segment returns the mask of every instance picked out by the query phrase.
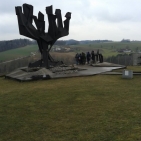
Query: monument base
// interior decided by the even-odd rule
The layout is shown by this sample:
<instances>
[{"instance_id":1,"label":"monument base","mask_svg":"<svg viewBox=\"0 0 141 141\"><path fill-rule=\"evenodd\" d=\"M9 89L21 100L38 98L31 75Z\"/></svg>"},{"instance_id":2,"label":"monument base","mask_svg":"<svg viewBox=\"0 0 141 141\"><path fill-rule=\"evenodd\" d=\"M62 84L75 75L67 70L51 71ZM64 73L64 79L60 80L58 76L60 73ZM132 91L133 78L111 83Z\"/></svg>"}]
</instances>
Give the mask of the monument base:
<instances>
[{"instance_id":1,"label":"monument base","mask_svg":"<svg viewBox=\"0 0 141 141\"><path fill-rule=\"evenodd\" d=\"M109 72L115 69L118 69L125 68L125 66L122 66L117 64L113 64L105 62L98 64L97 66L93 65L78 65L68 66L63 64L58 67L53 67L49 69L43 68L32 68L32 69L27 67L21 68L18 69L6 75L5 78L14 79L22 82L23 81L41 80L45 80L59 78L75 77L82 76L89 76L98 74L106 72Z\"/></svg>"}]
</instances>

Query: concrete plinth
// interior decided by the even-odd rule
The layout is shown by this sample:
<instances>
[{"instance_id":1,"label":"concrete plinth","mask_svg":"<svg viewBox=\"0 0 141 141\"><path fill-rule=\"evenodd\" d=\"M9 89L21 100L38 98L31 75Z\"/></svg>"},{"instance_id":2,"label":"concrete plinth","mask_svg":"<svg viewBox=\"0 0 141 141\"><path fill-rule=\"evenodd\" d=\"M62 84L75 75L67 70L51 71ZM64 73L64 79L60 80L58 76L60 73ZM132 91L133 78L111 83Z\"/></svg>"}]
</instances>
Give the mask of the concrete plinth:
<instances>
[{"instance_id":1,"label":"concrete plinth","mask_svg":"<svg viewBox=\"0 0 141 141\"><path fill-rule=\"evenodd\" d=\"M98 74L106 72L109 72L115 69L125 68L125 66L118 65L109 63L105 62L107 63L103 62L105 63L100 63L99 66L90 65L86 65L70 66L63 65L58 67L54 67L50 69L43 68L39 68L29 69L27 67L21 68L18 69L5 76L5 78L16 79L14 80L23 81L28 81L44 79L50 79L63 78L72 77L85 76L89 76ZM105 65L107 64L108 66Z\"/></svg>"}]
</instances>

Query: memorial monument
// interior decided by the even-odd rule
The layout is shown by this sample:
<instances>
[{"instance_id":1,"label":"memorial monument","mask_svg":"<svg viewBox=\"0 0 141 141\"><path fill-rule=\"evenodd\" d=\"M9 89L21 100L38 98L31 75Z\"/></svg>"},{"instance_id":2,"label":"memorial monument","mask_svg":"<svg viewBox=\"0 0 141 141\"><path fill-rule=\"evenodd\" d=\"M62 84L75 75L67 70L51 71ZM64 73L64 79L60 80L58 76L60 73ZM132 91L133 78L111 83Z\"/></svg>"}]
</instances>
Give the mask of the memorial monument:
<instances>
[{"instance_id":1,"label":"memorial monument","mask_svg":"<svg viewBox=\"0 0 141 141\"><path fill-rule=\"evenodd\" d=\"M53 45L60 37L67 36L69 33L69 22L71 18L71 13L69 12L67 12L65 16L66 18L66 20L64 22L64 27L62 21L61 11L60 9L56 9L55 14L53 14L53 10L52 6L50 6L46 7L46 13L48 17L48 21L49 25L48 28L48 32L45 32L45 25L44 16L40 11L38 14L38 19L37 17L33 15L33 6L28 4L23 4L23 8L21 6L15 7L16 13L18 20L19 30L20 34L33 39L36 40L41 54L41 59L33 63L30 63L29 66L30 68L35 67L44 67L48 69L52 66L56 65L58 63L60 64L62 62L59 62L54 61L54 60L49 53ZM34 27L33 22L34 21L36 25L36 27ZM23 13L22 10L22 8L23 9ZM56 22L57 20L57 24Z\"/></svg>"},{"instance_id":2,"label":"memorial monument","mask_svg":"<svg viewBox=\"0 0 141 141\"><path fill-rule=\"evenodd\" d=\"M62 21L61 11L60 9L56 9L55 14L53 14L53 10L51 6L46 7L46 12L48 19L48 32L45 32L45 26L44 15L40 12L38 13L38 17L34 16L33 13L33 6L28 4L23 4L22 8L21 6L15 7L17 18L18 16L18 20L19 30L20 34L30 38L36 40L41 54L41 59L35 62L31 63L29 63L28 67L19 68L12 72L6 75L5 78L16 79L14 80L23 81L29 81L43 79L52 79L69 77L84 76L89 76L101 73L112 70L113 69L122 68L125 66L115 66L111 64L110 63L110 67L107 67L103 61L103 57L97 50L97 54L92 53L94 57L93 61L95 60L100 62L100 66L95 66L99 64L88 65L84 65L76 66L72 65L70 66L63 64L62 64L61 60L60 62L54 61L54 60L49 53L53 45L60 37L67 36L69 33L69 24L71 17L71 13L67 12L65 16L64 25ZM33 20L36 26L36 28L33 24Z\"/></svg>"}]
</instances>

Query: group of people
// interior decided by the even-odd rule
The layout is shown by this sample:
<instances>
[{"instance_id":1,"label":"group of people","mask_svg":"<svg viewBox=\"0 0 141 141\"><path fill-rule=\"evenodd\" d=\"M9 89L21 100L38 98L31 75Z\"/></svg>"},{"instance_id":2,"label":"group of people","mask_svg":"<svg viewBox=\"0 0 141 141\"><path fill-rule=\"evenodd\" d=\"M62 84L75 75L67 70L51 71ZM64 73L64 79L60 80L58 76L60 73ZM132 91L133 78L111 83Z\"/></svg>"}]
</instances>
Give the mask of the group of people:
<instances>
[{"instance_id":1,"label":"group of people","mask_svg":"<svg viewBox=\"0 0 141 141\"><path fill-rule=\"evenodd\" d=\"M98 62L98 60L101 64L103 61L103 55L99 53L99 49L95 55L94 51L90 52L92 53L88 52L85 54L84 52L80 53L77 53L75 56L76 64L79 65L77 64L82 64L82 65L87 63L88 65L91 61L92 64Z\"/></svg>"}]
</instances>

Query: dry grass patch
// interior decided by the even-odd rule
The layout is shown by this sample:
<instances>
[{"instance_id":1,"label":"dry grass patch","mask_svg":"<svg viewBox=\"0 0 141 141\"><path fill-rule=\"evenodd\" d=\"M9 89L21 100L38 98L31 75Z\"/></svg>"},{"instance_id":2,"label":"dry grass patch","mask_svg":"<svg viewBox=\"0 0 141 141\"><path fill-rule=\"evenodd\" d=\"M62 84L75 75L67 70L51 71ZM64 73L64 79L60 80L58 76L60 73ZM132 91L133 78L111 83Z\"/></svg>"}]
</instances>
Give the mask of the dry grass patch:
<instances>
[{"instance_id":1,"label":"dry grass patch","mask_svg":"<svg viewBox=\"0 0 141 141\"><path fill-rule=\"evenodd\" d=\"M0 78L0 140L26 141L30 141L34 140L39 141L74 141L93 141L114 141L128 140L130 141L141 140L141 133L140 135L141 127L141 97L140 93L141 89L140 85L141 83L141 76L136 76L131 80L126 79L122 79L121 76L116 76L99 75L91 77L81 77L65 79L60 79L45 81L38 81L23 83L15 82L17 81L5 80L4 78Z\"/></svg>"}]
</instances>

